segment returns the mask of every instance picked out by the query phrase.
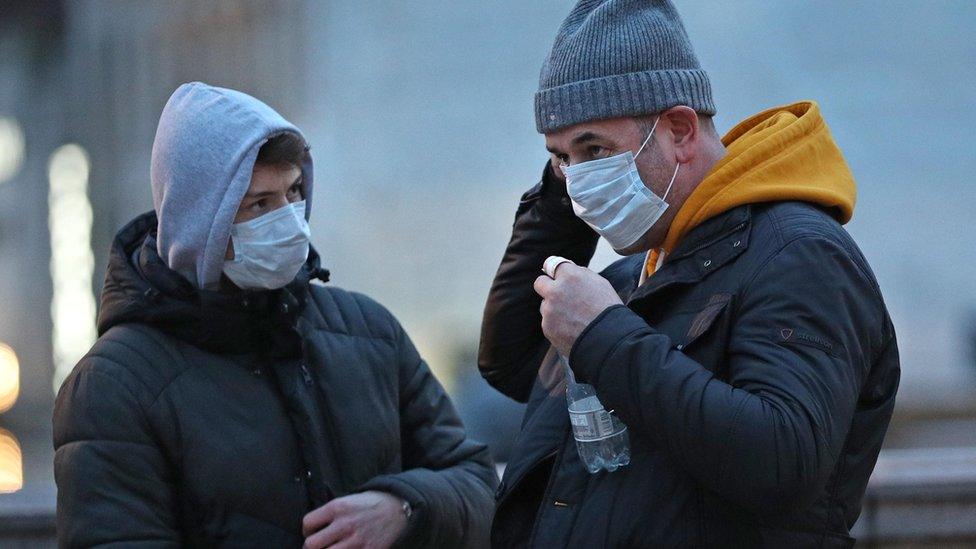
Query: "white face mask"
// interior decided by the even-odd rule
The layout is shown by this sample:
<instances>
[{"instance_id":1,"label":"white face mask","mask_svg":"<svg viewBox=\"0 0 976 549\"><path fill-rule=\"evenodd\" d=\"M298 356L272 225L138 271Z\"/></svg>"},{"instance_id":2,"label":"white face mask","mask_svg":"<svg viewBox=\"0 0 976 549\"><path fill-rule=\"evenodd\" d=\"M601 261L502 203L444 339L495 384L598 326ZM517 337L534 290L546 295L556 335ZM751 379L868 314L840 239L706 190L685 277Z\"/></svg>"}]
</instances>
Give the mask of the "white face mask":
<instances>
[{"instance_id":1,"label":"white face mask","mask_svg":"<svg viewBox=\"0 0 976 549\"><path fill-rule=\"evenodd\" d=\"M309 252L310 229L305 218L306 201L302 200L277 209L252 220L231 225L231 240L234 252L234 259L224 261L223 273L241 289L275 289L283 287L293 280L307 259Z\"/></svg>"},{"instance_id":2,"label":"white face mask","mask_svg":"<svg viewBox=\"0 0 976 549\"><path fill-rule=\"evenodd\" d=\"M654 194L641 180L635 161L636 155L629 150L621 154L568 166L561 166L567 181L567 190L572 202L575 214L609 242L614 249L622 250L636 243L661 217L669 206L666 200L681 164L677 164L663 199ZM638 156L650 140L658 122L658 117L637 153Z\"/></svg>"}]
</instances>

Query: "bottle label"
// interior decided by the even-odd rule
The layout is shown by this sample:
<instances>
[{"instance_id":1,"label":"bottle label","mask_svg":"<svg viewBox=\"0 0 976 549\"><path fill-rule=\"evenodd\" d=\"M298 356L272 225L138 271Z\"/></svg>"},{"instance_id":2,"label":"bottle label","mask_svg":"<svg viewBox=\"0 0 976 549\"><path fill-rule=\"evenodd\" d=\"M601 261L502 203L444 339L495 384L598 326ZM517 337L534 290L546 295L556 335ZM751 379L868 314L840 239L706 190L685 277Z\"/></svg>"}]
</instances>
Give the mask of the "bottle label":
<instances>
[{"instance_id":1,"label":"bottle label","mask_svg":"<svg viewBox=\"0 0 976 549\"><path fill-rule=\"evenodd\" d=\"M569 411L570 420L573 427L574 438L578 441L584 442L600 440L608 437L613 434L613 424L610 414L603 409L580 412Z\"/></svg>"}]
</instances>

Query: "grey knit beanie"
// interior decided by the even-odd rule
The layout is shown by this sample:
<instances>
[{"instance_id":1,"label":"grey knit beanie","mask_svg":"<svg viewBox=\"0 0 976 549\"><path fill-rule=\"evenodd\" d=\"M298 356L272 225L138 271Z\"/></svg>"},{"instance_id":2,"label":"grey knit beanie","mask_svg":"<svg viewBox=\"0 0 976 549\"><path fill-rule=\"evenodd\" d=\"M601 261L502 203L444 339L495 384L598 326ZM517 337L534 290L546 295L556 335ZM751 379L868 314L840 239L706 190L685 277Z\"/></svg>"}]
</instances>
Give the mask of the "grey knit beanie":
<instances>
[{"instance_id":1,"label":"grey knit beanie","mask_svg":"<svg viewBox=\"0 0 976 549\"><path fill-rule=\"evenodd\" d=\"M609 118L657 113L677 105L685 105L702 114L716 113L707 74L700 67L677 11L669 0L580 0L560 27L549 56L542 66L539 91L534 95L537 131L547 133L582 122Z\"/></svg>"}]
</instances>

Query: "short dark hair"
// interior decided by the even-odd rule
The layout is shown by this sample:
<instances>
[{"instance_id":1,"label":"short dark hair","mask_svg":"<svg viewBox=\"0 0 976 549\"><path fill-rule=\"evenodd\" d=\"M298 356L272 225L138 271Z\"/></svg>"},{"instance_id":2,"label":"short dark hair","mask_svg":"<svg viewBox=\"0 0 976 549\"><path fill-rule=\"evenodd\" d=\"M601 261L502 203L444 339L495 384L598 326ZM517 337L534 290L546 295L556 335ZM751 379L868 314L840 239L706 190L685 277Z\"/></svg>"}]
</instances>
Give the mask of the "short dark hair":
<instances>
[{"instance_id":1,"label":"short dark hair","mask_svg":"<svg viewBox=\"0 0 976 549\"><path fill-rule=\"evenodd\" d=\"M286 132L272 137L259 149L255 163L268 166L290 165L300 169L309 148L303 138L296 133Z\"/></svg>"},{"instance_id":2,"label":"short dark hair","mask_svg":"<svg viewBox=\"0 0 976 549\"><path fill-rule=\"evenodd\" d=\"M712 115L698 113L699 126L708 134L716 137L720 137L715 128ZM650 132L659 113L653 114L641 115L636 117L639 126L646 136Z\"/></svg>"}]
</instances>

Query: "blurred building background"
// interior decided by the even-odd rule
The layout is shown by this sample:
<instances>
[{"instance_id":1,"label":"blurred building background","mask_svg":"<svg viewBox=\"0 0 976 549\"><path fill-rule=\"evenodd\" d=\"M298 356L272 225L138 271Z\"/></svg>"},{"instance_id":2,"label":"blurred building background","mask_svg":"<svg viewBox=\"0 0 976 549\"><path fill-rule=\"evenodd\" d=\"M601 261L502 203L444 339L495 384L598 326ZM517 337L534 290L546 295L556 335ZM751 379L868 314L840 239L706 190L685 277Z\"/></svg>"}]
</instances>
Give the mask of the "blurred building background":
<instances>
[{"instance_id":1,"label":"blurred building background","mask_svg":"<svg viewBox=\"0 0 976 549\"><path fill-rule=\"evenodd\" d=\"M399 317L455 399L475 435L490 441L501 461L517 430L520 410L481 382L474 369L481 308L507 239L518 196L537 180L547 156L533 123L532 100L540 65L572 0L532 0L395 2L378 0L153 2L9 0L0 3L0 523L47 532L54 497L50 422L55 388L94 338L94 317L110 240L125 221L150 208L149 158L158 115L173 88L192 79L239 89L263 99L305 130L312 143L318 187L312 217L313 240L338 285L367 293L387 305ZM976 373L976 247L970 242L976 199L973 129L976 124L976 4L964 0L774 3L757 0L718 2L685 0L678 7L714 87L720 132L759 110L800 99L817 99L859 182L859 201L849 229L873 265L898 331L904 376L879 482L905 482L899 471L952 470L951 485L972 496L976 473ZM976 503L971 503L945 520L976 523ZM870 511L862 524L909 523ZM593 266L607 265L615 255L602 246ZM910 485L880 493L920 493Z\"/></svg>"}]
</instances>

